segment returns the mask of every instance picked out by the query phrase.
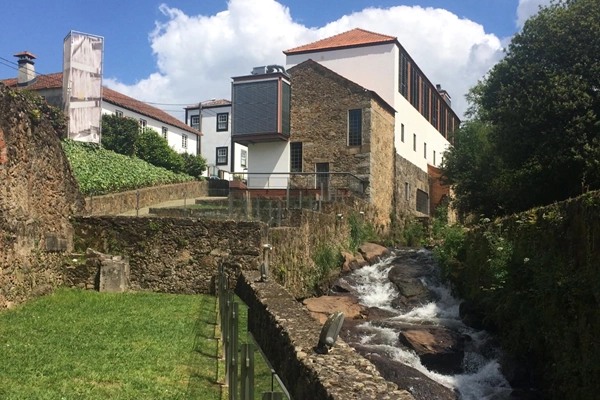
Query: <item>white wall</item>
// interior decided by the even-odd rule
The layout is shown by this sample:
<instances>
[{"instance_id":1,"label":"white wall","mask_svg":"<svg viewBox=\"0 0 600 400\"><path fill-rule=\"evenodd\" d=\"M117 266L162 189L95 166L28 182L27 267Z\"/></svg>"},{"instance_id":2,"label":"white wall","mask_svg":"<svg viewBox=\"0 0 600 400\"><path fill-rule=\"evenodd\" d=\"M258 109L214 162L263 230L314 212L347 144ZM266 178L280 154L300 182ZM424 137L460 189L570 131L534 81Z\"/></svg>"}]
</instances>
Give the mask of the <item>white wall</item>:
<instances>
[{"instance_id":1,"label":"white wall","mask_svg":"<svg viewBox=\"0 0 600 400\"><path fill-rule=\"evenodd\" d=\"M278 141L276 142L270 142L251 144L248 146L249 158L249 171L254 172L289 172L289 142ZM286 188L288 181L288 175L255 175L251 173L248 176L248 182L247 184L249 188Z\"/></svg>"},{"instance_id":2,"label":"white wall","mask_svg":"<svg viewBox=\"0 0 600 400\"><path fill-rule=\"evenodd\" d=\"M235 156L233 168L231 168L231 127L232 123L231 118L231 105L224 106L202 107L202 113L201 130L203 134L201 149L202 156L206 159L208 168L204 176L208 176L209 172L214 175L218 175L218 170L237 173L243 172L246 167L241 165L241 155L242 151L246 151L247 157L247 165L249 162L247 147L239 144L235 143ZM227 147L228 150L227 165L216 165L216 147ZM217 114L222 113L229 113L228 128L226 131L217 131ZM188 119L187 124L191 126L191 116L198 116L198 109L188 109ZM224 173L225 179L229 179L229 173Z\"/></svg>"},{"instance_id":3,"label":"white wall","mask_svg":"<svg viewBox=\"0 0 600 400\"><path fill-rule=\"evenodd\" d=\"M103 100L102 105L102 114L115 114L116 110L123 111L123 116L133 118L139 121L139 119L143 119L147 121L147 127L153 129L158 132L159 135L162 135L162 127L167 127L168 129L167 139L169 146L179 153L183 153L186 152L190 154L196 155L197 151L198 135L192 133L166 123L121 107L117 106ZM187 148L182 148L182 135L187 135Z\"/></svg>"},{"instance_id":4,"label":"white wall","mask_svg":"<svg viewBox=\"0 0 600 400\"><path fill-rule=\"evenodd\" d=\"M397 153L426 172L428 164L440 166L443 154L450 144L408 101L398 92L399 56L399 47L393 43L379 45L288 55L286 59L286 68L288 69L306 60L311 59L317 62L350 80L376 93L396 110L395 145ZM404 123L405 138L403 143L401 139L401 127ZM416 152L413 148L413 134L416 134ZM424 155L424 143L427 143L427 156ZM435 164L433 157L435 150Z\"/></svg>"}]
</instances>

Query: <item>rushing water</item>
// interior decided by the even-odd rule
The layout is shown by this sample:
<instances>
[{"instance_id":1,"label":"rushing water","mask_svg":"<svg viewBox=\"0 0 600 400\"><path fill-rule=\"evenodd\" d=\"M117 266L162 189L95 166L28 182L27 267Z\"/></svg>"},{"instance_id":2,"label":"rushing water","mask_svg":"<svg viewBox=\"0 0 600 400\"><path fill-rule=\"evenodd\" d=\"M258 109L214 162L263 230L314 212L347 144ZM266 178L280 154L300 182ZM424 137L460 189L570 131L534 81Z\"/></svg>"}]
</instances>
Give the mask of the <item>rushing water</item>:
<instances>
[{"instance_id":1,"label":"rushing water","mask_svg":"<svg viewBox=\"0 0 600 400\"><path fill-rule=\"evenodd\" d=\"M361 268L355 271L344 280L351 287L359 299L360 303L368 307L376 307L394 313L385 320L390 323L400 323L404 326L417 325L442 326L472 338L466 343L463 364L463 373L455 375L444 375L427 369L413 351L402 348L398 340L398 329L393 329L369 322L360 326L363 333L359 343L385 354L393 360L398 361L417 370L433 380L455 391L461 400L504 399L509 398L511 391L510 385L502 374L498 361L499 350L490 345L490 336L484 331L477 331L463 324L459 317L459 300L453 297L448 289L439 282L430 251L423 249L398 249L388 258L374 265ZM403 312L393 307L391 302L399 296L397 286L388 279L388 274L393 267L392 262L400 257L416 259L431 266L431 273L418 279L433 293L438 300L420 305Z\"/></svg>"}]
</instances>

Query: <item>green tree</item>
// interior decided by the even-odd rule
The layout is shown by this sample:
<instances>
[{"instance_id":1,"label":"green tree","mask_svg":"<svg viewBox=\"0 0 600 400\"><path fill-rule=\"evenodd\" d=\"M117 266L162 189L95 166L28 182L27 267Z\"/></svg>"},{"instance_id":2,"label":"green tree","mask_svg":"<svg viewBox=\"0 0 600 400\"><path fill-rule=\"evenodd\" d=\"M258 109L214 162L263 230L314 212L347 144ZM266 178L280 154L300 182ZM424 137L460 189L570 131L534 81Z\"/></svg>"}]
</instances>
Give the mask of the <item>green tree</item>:
<instances>
[{"instance_id":1,"label":"green tree","mask_svg":"<svg viewBox=\"0 0 600 400\"><path fill-rule=\"evenodd\" d=\"M456 194L458 204L462 204L463 211L488 213L492 216L519 211L575 196L587 190L600 188L600 2L596 0L559 0L544 8L525 23L523 30L514 37L504 58L490 72L486 80L473 89L469 97L471 104L469 117L474 121L458 132L455 147L448 154L444 168L448 180L459 188ZM469 157L468 151L477 153ZM487 163L489 170L483 171ZM475 168L469 173L470 165Z\"/></svg>"},{"instance_id":2,"label":"green tree","mask_svg":"<svg viewBox=\"0 0 600 400\"><path fill-rule=\"evenodd\" d=\"M184 162L182 157L173 149L169 147L167 140L162 137L154 130L150 128L146 128L138 136L136 144L137 149L136 154L139 158L156 166L178 173L183 172L184 168Z\"/></svg>"},{"instance_id":3,"label":"green tree","mask_svg":"<svg viewBox=\"0 0 600 400\"><path fill-rule=\"evenodd\" d=\"M101 143L104 148L130 157L136 155L136 145L140 129L138 121L129 117L125 117L109 114L104 114L102 117L102 132Z\"/></svg>"},{"instance_id":4,"label":"green tree","mask_svg":"<svg viewBox=\"0 0 600 400\"><path fill-rule=\"evenodd\" d=\"M181 156L183 158L184 166L184 171L182 171L188 175L193 176L198 179L200 178L207 167L206 160L200 155L194 155L186 153L182 153Z\"/></svg>"}]
</instances>

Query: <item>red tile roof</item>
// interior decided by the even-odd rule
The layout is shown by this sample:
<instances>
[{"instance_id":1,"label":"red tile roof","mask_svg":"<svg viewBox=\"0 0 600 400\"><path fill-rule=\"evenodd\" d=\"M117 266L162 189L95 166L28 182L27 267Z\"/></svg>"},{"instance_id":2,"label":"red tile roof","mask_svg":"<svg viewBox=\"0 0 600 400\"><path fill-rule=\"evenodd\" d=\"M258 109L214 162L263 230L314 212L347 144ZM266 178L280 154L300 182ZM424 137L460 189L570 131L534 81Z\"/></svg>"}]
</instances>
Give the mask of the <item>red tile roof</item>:
<instances>
[{"instance_id":1,"label":"red tile roof","mask_svg":"<svg viewBox=\"0 0 600 400\"><path fill-rule=\"evenodd\" d=\"M105 87L103 87L102 97L104 101L129 110L171 125L179 128L185 131L198 135L202 135L201 133L171 115L160 109ZM53 73L55 74L41 75L37 76L35 83L24 87L18 87L17 82L17 78L8 79L1 81L7 86L14 89L27 89L34 90L62 88L62 73Z\"/></svg>"},{"instance_id":2,"label":"red tile roof","mask_svg":"<svg viewBox=\"0 0 600 400\"><path fill-rule=\"evenodd\" d=\"M2 80L3 83L7 86L14 89L19 88L24 88L32 90L62 88L62 73L52 73L54 74L41 75L37 76L34 83L25 87L18 87L17 82L18 84L17 78L14 78Z\"/></svg>"},{"instance_id":3,"label":"red tile roof","mask_svg":"<svg viewBox=\"0 0 600 400\"><path fill-rule=\"evenodd\" d=\"M397 41L396 37L380 34L357 28L352 30L308 44L284 51L286 55L318 51L328 49L336 49L350 47L355 47L375 44L392 43Z\"/></svg>"}]
</instances>

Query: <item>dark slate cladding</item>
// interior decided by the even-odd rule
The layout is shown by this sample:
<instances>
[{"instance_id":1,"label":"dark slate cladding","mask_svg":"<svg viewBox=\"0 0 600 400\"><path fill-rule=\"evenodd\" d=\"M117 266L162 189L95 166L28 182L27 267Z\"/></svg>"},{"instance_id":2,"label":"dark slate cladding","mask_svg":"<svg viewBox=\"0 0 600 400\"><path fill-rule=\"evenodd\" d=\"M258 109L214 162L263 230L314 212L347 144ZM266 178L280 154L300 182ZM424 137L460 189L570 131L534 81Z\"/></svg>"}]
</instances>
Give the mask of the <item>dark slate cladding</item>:
<instances>
[{"instance_id":1,"label":"dark slate cladding","mask_svg":"<svg viewBox=\"0 0 600 400\"><path fill-rule=\"evenodd\" d=\"M278 118L278 80L270 80L269 81L251 82L245 82L233 85L233 97L232 101L235 106L235 111L233 115L233 131L235 135L273 133L278 131L277 116ZM288 134L289 132L289 116L288 118Z\"/></svg>"},{"instance_id":2,"label":"dark slate cladding","mask_svg":"<svg viewBox=\"0 0 600 400\"><path fill-rule=\"evenodd\" d=\"M290 134L290 122L291 100L291 86L284 81L282 84L282 116L281 114L282 122L282 133L288 135Z\"/></svg>"}]
</instances>

